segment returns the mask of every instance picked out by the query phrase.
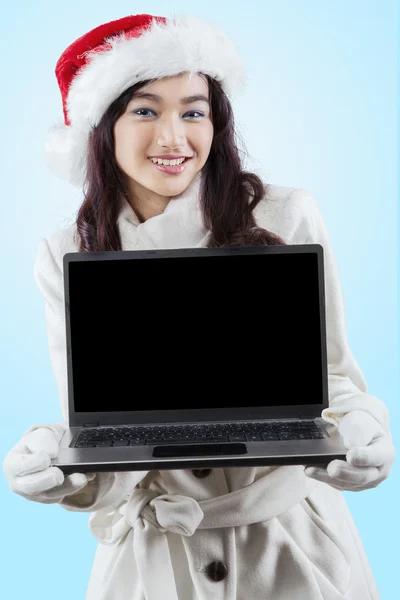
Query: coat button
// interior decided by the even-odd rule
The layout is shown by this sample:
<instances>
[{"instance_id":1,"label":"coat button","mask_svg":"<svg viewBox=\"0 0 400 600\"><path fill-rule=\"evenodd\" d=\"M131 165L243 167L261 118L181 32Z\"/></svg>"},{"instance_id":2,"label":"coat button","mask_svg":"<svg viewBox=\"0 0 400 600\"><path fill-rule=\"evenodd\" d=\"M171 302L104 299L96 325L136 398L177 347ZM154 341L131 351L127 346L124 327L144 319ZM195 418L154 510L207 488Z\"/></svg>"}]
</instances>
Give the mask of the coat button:
<instances>
[{"instance_id":1,"label":"coat button","mask_svg":"<svg viewBox=\"0 0 400 600\"><path fill-rule=\"evenodd\" d=\"M193 474L198 478L203 478L209 475L212 469L195 469L191 471L193 472Z\"/></svg>"},{"instance_id":2,"label":"coat button","mask_svg":"<svg viewBox=\"0 0 400 600\"><path fill-rule=\"evenodd\" d=\"M206 573L211 580L218 582L225 578L227 573L227 568L223 562L219 561L214 561L208 565L206 569Z\"/></svg>"}]
</instances>

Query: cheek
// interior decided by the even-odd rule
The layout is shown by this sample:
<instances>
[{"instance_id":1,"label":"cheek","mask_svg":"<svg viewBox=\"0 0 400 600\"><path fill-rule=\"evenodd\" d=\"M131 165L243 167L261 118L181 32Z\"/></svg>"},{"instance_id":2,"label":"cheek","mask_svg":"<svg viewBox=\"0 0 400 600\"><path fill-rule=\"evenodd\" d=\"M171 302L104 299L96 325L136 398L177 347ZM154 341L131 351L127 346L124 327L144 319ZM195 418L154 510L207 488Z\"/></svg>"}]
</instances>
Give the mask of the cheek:
<instances>
[{"instance_id":1,"label":"cheek","mask_svg":"<svg viewBox=\"0 0 400 600\"><path fill-rule=\"evenodd\" d=\"M122 122L117 122L114 128L115 154L117 160L123 161L128 159L131 161L138 158L140 154L146 157L146 149L149 144L149 136L148 131L143 130L139 127L133 128Z\"/></svg>"},{"instance_id":2,"label":"cheek","mask_svg":"<svg viewBox=\"0 0 400 600\"><path fill-rule=\"evenodd\" d=\"M130 133L130 140L131 146L135 152L140 152L147 156L146 153L146 149L150 146L152 139L151 129L149 127L145 128L137 127L132 129Z\"/></svg>"},{"instance_id":3,"label":"cheek","mask_svg":"<svg viewBox=\"0 0 400 600\"><path fill-rule=\"evenodd\" d=\"M214 132L212 124L210 124L209 127L205 128L203 132L202 131L201 145L203 152L204 155L208 156L208 155L210 151L213 139L213 134Z\"/></svg>"},{"instance_id":4,"label":"cheek","mask_svg":"<svg viewBox=\"0 0 400 600\"><path fill-rule=\"evenodd\" d=\"M123 127L117 124L114 129L114 138L115 156L118 163L123 162L126 154L126 149L127 143L126 137L127 137Z\"/></svg>"}]
</instances>

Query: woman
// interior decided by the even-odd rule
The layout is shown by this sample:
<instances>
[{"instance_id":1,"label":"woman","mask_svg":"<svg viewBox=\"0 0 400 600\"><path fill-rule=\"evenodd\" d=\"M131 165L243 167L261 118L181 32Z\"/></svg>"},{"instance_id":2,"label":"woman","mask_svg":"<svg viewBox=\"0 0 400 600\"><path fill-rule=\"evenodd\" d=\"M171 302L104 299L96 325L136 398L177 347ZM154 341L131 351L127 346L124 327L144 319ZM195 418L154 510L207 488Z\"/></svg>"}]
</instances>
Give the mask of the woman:
<instances>
[{"instance_id":1,"label":"woman","mask_svg":"<svg viewBox=\"0 0 400 600\"><path fill-rule=\"evenodd\" d=\"M64 321L62 258L66 252L158 248L319 243L324 246L330 405L322 417L338 426L348 449L347 461L333 461L327 469L298 466L236 468L69 475L65 480L61 470L49 466L65 428L64 424L33 426L7 456L4 465L11 489L29 499L46 503L57 503L69 510L91 512L90 528L99 543L87 594L88 600L222 599L364 600L379 597L361 542L341 491L373 488L389 475L394 456L387 409L380 400L367 393L365 380L348 346L339 276L322 217L312 196L305 191L264 184L256 175L243 171L235 139L233 115L228 97L240 89L245 75L233 44L222 33L197 18L178 18L173 21L139 14L99 26L74 42L57 61L56 73L63 100L64 124L52 131L47 149L51 167L57 174L84 188L84 198L75 224L40 242L35 265L36 280L45 297L50 352L65 422L67 418L66 348Z\"/></svg>"}]
</instances>

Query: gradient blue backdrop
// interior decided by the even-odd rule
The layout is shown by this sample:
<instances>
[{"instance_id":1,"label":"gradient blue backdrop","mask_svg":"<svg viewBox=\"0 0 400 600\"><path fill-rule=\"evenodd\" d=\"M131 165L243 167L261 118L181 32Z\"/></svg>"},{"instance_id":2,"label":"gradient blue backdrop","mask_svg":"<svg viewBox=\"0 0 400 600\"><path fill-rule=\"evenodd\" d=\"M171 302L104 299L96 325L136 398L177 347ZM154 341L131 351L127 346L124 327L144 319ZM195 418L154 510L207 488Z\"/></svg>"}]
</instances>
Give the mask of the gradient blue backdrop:
<instances>
[{"instance_id":1,"label":"gradient blue backdrop","mask_svg":"<svg viewBox=\"0 0 400 600\"><path fill-rule=\"evenodd\" d=\"M234 103L238 126L251 157L248 165L271 183L307 188L316 196L330 235L339 266L344 293L350 345L366 377L371 393L380 397L390 408L394 438L398 441L397 254L397 2L390 0L303 0L203 1L192 6L185 2L138 2L94 0L81 0L2 3L1 64L1 221L0 293L1 411L0 454L2 458L31 424L60 421L61 416L47 348L43 301L33 279L33 261L38 240L71 223L80 201L80 192L51 176L43 161L43 148L47 127L62 117L60 97L53 71L57 58L68 44L95 25L140 11L168 17L181 10L206 18L225 29L238 45L248 69L249 83L246 93ZM63 600L84 597L96 542L87 531L87 515L29 502L10 492L1 472L2 556L1 597L12 599L34 598ZM383 600L397 598L398 502L398 469L395 465L390 479L372 491L345 494L369 557Z\"/></svg>"}]
</instances>

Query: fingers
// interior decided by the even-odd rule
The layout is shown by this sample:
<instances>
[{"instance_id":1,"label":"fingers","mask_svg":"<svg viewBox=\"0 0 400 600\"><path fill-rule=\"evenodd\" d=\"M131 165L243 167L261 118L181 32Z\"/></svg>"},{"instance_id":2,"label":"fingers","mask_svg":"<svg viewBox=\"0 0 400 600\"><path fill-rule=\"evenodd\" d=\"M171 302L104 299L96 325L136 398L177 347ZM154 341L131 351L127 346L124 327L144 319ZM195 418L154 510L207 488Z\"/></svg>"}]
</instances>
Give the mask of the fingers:
<instances>
[{"instance_id":1,"label":"fingers","mask_svg":"<svg viewBox=\"0 0 400 600\"><path fill-rule=\"evenodd\" d=\"M46 499L50 501L54 499L60 499L66 496L71 495L79 491L85 487L88 483L88 479L85 474L79 473L73 473L75 474L68 475L60 486L50 489L46 493Z\"/></svg>"},{"instance_id":2,"label":"fingers","mask_svg":"<svg viewBox=\"0 0 400 600\"><path fill-rule=\"evenodd\" d=\"M55 467L50 467L42 471L21 476L17 476L10 482L10 486L14 492L22 494L26 496L36 495L42 493L59 486L64 482L64 475L61 470Z\"/></svg>"},{"instance_id":3,"label":"fingers","mask_svg":"<svg viewBox=\"0 0 400 600\"><path fill-rule=\"evenodd\" d=\"M55 435L50 429L40 428L28 434L21 439L21 441L30 452L34 453L38 453L42 451L46 452L49 456L52 459L57 457L59 450L59 443Z\"/></svg>"},{"instance_id":4,"label":"fingers","mask_svg":"<svg viewBox=\"0 0 400 600\"><path fill-rule=\"evenodd\" d=\"M88 474L88 478L85 474L79 473L75 473L64 478L64 474L59 468L49 466L42 468L42 466L50 463L48 456L43 453L32 455L21 455L22 457L30 459L32 462L34 470L29 472L20 470L19 474L12 477L9 482L10 487L14 492L28 497L46 493L46 499L51 500L73 494L77 492L88 484L88 482L94 478L96 474ZM48 461L39 462L42 454Z\"/></svg>"},{"instance_id":5,"label":"fingers","mask_svg":"<svg viewBox=\"0 0 400 600\"><path fill-rule=\"evenodd\" d=\"M384 436L372 442L366 447L357 447L353 448L347 453L346 457L349 464L355 467L381 467L385 465L391 465L395 457L395 450L391 440L388 436Z\"/></svg>"},{"instance_id":6,"label":"fingers","mask_svg":"<svg viewBox=\"0 0 400 600\"><path fill-rule=\"evenodd\" d=\"M366 467L355 467L344 461L335 460L328 464L327 471L329 477L336 480L340 484L344 484L354 486L365 486L380 478L380 472L378 468L370 466Z\"/></svg>"},{"instance_id":7,"label":"fingers","mask_svg":"<svg viewBox=\"0 0 400 600\"><path fill-rule=\"evenodd\" d=\"M335 460L330 463L326 469L318 467L308 467L304 470L306 475L340 490L349 490L357 491L375 487L382 479L381 473L379 469L374 467L354 467L343 461Z\"/></svg>"},{"instance_id":8,"label":"fingers","mask_svg":"<svg viewBox=\"0 0 400 600\"><path fill-rule=\"evenodd\" d=\"M59 451L59 444L58 437L62 437L63 429L55 432L49 428L41 427L27 433L6 456L3 466L11 490L25 497L41 501L48 502L60 500L65 496L73 494L79 491L95 478L96 474L92 473L87 475L80 473L75 473L65 478L61 469L51 466L51 460L57 456Z\"/></svg>"},{"instance_id":9,"label":"fingers","mask_svg":"<svg viewBox=\"0 0 400 600\"><path fill-rule=\"evenodd\" d=\"M42 429L38 429L24 436L12 449L7 455L3 464L3 468L8 478L27 475L47 469L51 464L51 459L58 455L59 445L53 434L50 430Z\"/></svg>"},{"instance_id":10,"label":"fingers","mask_svg":"<svg viewBox=\"0 0 400 600\"><path fill-rule=\"evenodd\" d=\"M367 412L360 410L355 410L346 414L341 420L339 424L339 431L343 439L344 445L349 449L356 446L367 446L374 439L384 433L382 428L378 421Z\"/></svg>"},{"instance_id":11,"label":"fingers","mask_svg":"<svg viewBox=\"0 0 400 600\"><path fill-rule=\"evenodd\" d=\"M51 466L51 459L58 455L59 443L56 435L50 429L40 428L26 434L7 455L4 461L3 466L11 490L25 497L48 502L61 499L65 496L74 494L87 485L96 475L95 473L86 474L76 473L64 478L64 474L59 468ZM44 494L44 498L39 497Z\"/></svg>"},{"instance_id":12,"label":"fingers","mask_svg":"<svg viewBox=\"0 0 400 600\"><path fill-rule=\"evenodd\" d=\"M323 483L325 483L339 490L343 490L343 487L333 480L328 474L326 469L319 467L306 467L305 471L304 471L307 476L311 478L315 479Z\"/></svg>"},{"instance_id":13,"label":"fingers","mask_svg":"<svg viewBox=\"0 0 400 600\"><path fill-rule=\"evenodd\" d=\"M305 473L306 475L341 490L360 490L375 487L386 478L395 457L395 450L391 439L386 435L373 440L367 447L356 447L349 450L346 456L347 461L337 460L331 461L326 468L316 467L305 467Z\"/></svg>"},{"instance_id":14,"label":"fingers","mask_svg":"<svg viewBox=\"0 0 400 600\"><path fill-rule=\"evenodd\" d=\"M3 468L6 475L9 478L26 475L47 469L51 465L51 460L48 454L43 451L33 454L29 450L26 446L23 441L20 441L7 455L4 461Z\"/></svg>"}]
</instances>

